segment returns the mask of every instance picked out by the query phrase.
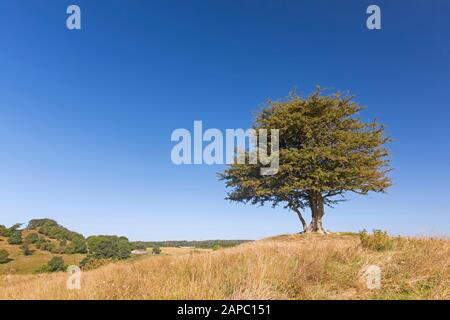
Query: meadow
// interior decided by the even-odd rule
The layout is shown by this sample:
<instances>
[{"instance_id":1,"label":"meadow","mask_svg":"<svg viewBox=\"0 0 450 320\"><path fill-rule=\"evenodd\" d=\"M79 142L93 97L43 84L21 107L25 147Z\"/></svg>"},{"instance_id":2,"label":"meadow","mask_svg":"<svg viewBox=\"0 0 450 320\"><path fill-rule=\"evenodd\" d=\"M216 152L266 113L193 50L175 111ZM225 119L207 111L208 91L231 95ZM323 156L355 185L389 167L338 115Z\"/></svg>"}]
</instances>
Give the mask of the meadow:
<instances>
[{"instance_id":1,"label":"meadow","mask_svg":"<svg viewBox=\"0 0 450 320\"><path fill-rule=\"evenodd\" d=\"M392 237L382 234L376 236L341 233L325 235L310 234L302 235L284 235L242 244L236 247L211 251L188 250L184 253L173 255L146 256L139 259L112 263L93 270L82 273L81 290L68 290L66 286L67 274L62 272L49 274L0 276L0 299L450 299L450 240L445 238L420 238ZM369 265L378 265L382 270L381 289L369 290L362 278L362 270Z\"/></svg>"}]
</instances>

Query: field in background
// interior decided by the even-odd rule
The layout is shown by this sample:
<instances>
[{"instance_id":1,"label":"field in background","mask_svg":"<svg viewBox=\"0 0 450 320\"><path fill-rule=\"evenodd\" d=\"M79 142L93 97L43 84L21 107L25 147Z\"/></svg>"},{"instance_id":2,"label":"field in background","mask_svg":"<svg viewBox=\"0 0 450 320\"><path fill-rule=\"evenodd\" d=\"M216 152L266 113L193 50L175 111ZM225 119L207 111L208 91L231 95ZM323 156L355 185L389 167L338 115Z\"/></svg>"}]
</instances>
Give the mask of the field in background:
<instances>
[{"instance_id":1,"label":"field in background","mask_svg":"<svg viewBox=\"0 0 450 320\"><path fill-rule=\"evenodd\" d=\"M212 249L208 249L189 247L162 247L161 250L161 254L166 255L178 255L189 254L207 252L212 251Z\"/></svg>"},{"instance_id":2,"label":"field in background","mask_svg":"<svg viewBox=\"0 0 450 320\"><path fill-rule=\"evenodd\" d=\"M207 252L145 257L134 261L113 263L82 274L82 290L67 290L66 285L67 275L63 273L34 275L0 276L0 299L450 299L450 241L446 239L434 239L380 238L363 246L358 235L335 234L326 236L314 235L292 235L280 236L241 245L237 247ZM361 279L361 271L369 265L378 265L382 270L381 290L369 290Z\"/></svg>"}]
</instances>

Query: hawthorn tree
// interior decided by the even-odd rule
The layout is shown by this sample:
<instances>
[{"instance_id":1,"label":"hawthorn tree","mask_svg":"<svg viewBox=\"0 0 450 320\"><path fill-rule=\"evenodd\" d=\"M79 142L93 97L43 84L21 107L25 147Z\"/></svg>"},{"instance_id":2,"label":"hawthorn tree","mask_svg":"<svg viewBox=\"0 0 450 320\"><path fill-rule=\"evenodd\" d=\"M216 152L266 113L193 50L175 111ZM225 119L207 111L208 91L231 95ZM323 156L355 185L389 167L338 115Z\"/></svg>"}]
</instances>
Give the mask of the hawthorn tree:
<instances>
[{"instance_id":1,"label":"hawthorn tree","mask_svg":"<svg viewBox=\"0 0 450 320\"><path fill-rule=\"evenodd\" d=\"M325 206L332 206L345 199L345 194L349 192L365 195L371 192L384 192L391 185L391 181L387 175L389 168L388 150L383 146L391 140L384 134L384 126L376 122L364 122L358 116L363 107L355 102L352 96L344 95L338 92L330 95L324 95L320 87L304 99L292 93L285 101L270 101L256 117L253 127L257 132L261 129L279 129L279 169L276 175L260 175L261 164L233 164L218 176L224 181L229 191L226 200L261 205L269 203L274 207L281 205L297 214L303 226L303 232L326 233L322 225L322 219L325 213ZM308 225L302 214L307 207L311 212L311 221Z\"/></svg>"}]
</instances>

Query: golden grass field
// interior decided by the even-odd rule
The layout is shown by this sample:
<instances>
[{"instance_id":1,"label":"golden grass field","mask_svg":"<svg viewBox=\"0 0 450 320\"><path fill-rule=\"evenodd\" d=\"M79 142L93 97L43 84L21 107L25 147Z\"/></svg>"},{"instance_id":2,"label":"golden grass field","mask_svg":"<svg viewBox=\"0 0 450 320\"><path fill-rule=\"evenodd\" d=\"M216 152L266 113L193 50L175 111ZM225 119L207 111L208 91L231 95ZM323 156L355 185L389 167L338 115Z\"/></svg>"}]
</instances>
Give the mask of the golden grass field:
<instances>
[{"instance_id":1,"label":"golden grass field","mask_svg":"<svg viewBox=\"0 0 450 320\"><path fill-rule=\"evenodd\" d=\"M0 276L0 299L450 299L450 241L446 239L417 238L413 239L402 238L392 239L393 245L389 250L377 251L363 247L357 235L333 234L325 236L315 235L292 235L280 236L245 244L232 248L206 252L171 255L151 256L132 261L114 263L83 273L81 290L68 290L66 286L67 274L63 273L49 274ZM365 266L373 264L380 266L382 271L381 290L369 290L360 279L361 271Z\"/></svg>"}]
</instances>

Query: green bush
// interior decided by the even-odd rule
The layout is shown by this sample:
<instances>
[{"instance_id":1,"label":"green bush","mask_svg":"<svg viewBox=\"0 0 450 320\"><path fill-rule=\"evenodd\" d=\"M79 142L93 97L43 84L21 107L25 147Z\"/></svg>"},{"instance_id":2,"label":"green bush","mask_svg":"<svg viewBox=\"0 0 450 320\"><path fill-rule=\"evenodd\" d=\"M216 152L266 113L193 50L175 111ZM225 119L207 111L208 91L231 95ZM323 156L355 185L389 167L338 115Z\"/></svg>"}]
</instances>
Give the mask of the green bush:
<instances>
[{"instance_id":1,"label":"green bush","mask_svg":"<svg viewBox=\"0 0 450 320\"><path fill-rule=\"evenodd\" d=\"M84 238L76 238L74 239L73 239L71 244L73 247L73 252L76 253L80 253L84 254L87 253L87 249L86 240L85 242Z\"/></svg>"},{"instance_id":2,"label":"green bush","mask_svg":"<svg viewBox=\"0 0 450 320\"><path fill-rule=\"evenodd\" d=\"M0 225L0 236L7 237L9 237L11 234L11 230L3 225Z\"/></svg>"},{"instance_id":3,"label":"green bush","mask_svg":"<svg viewBox=\"0 0 450 320\"><path fill-rule=\"evenodd\" d=\"M33 232L34 233L30 233L25 237L25 241L29 243L34 244L38 242L39 240L39 236L38 234Z\"/></svg>"},{"instance_id":4,"label":"green bush","mask_svg":"<svg viewBox=\"0 0 450 320\"><path fill-rule=\"evenodd\" d=\"M13 231L8 239L8 243L14 245L18 245L22 244L23 240L22 241L22 236L21 231L17 230Z\"/></svg>"},{"instance_id":5,"label":"green bush","mask_svg":"<svg viewBox=\"0 0 450 320\"><path fill-rule=\"evenodd\" d=\"M56 256L58 257L54 257L47 263L46 270L48 272L54 272L61 271L65 271L66 268L64 262L63 258Z\"/></svg>"},{"instance_id":6,"label":"green bush","mask_svg":"<svg viewBox=\"0 0 450 320\"><path fill-rule=\"evenodd\" d=\"M153 254L158 255L161 253L161 249L158 247L153 247L152 252Z\"/></svg>"},{"instance_id":7,"label":"green bush","mask_svg":"<svg viewBox=\"0 0 450 320\"><path fill-rule=\"evenodd\" d=\"M114 261L111 259L96 259L91 256L87 256L81 261L79 265L81 269L81 270L86 271L95 269L107 264L108 264Z\"/></svg>"},{"instance_id":8,"label":"green bush","mask_svg":"<svg viewBox=\"0 0 450 320\"><path fill-rule=\"evenodd\" d=\"M47 264L36 270L35 271L34 273L47 273L52 272L65 271L67 268L62 257L56 256L48 260Z\"/></svg>"},{"instance_id":9,"label":"green bush","mask_svg":"<svg viewBox=\"0 0 450 320\"><path fill-rule=\"evenodd\" d=\"M394 244L394 239L391 238L386 231L378 230L373 230L373 234L371 235L365 230L359 232L359 236L361 243L361 245L365 248L376 251L383 251L392 249Z\"/></svg>"},{"instance_id":10,"label":"green bush","mask_svg":"<svg viewBox=\"0 0 450 320\"><path fill-rule=\"evenodd\" d=\"M45 241L42 241L39 247L42 251L43 250L51 252L55 249L55 245L49 241L43 240Z\"/></svg>"},{"instance_id":11,"label":"green bush","mask_svg":"<svg viewBox=\"0 0 450 320\"><path fill-rule=\"evenodd\" d=\"M9 253L5 250L0 250L0 264L4 264L8 262L9 262Z\"/></svg>"}]
</instances>

